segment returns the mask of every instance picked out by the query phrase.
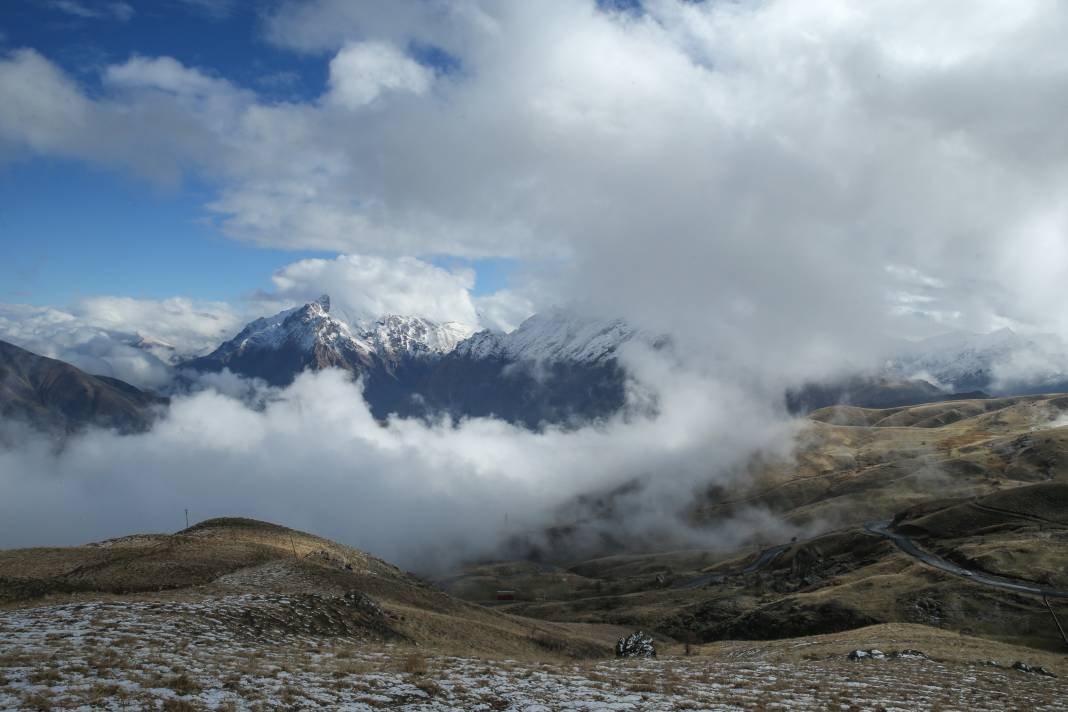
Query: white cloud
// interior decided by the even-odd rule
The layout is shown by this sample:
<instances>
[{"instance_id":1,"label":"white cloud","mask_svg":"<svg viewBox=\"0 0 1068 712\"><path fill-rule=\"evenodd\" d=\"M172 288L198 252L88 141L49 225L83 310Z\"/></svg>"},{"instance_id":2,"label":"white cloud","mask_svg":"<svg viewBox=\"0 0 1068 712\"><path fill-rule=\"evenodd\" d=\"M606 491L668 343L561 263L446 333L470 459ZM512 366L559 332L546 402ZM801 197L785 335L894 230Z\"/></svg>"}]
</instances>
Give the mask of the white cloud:
<instances>
[{"instance_id":1,"label":"white cloud","mask_svg":"<svg viewBox=\"0 0 1068 712\"><path fill-rule=\"evenodd\" d=\"M835 356L930 317L969 328L1001 323L1068 331L1046 305L1068 298L1057 241L1068 229L1060 198L1068 187L1068 142L1060 128L1068 66L1060 49L1068 10L1047 0L969 5L906 3L694 3L666 0L647 3L645 14L603 12L593 2L566 0L486 6L478 2L397 2L382 6L322 0L281 7L268 18L268 36L281 45L331 54L331 83L323 97L301 103L271 103L225 80L165 58L138 58L105 70L105 91L93 97L44 58L26 50L0 63L0 89L17 99L0 106L0 136L9 151L32 151L123 166L166 183L194 171L219 187L208 207L230 235L262 245L393 255L508 256L553 265L550 290L560 302L574 301L682 335L697 348L729 348L743 368L791 377L834 368ZM400 49L415 45L437 47L453 55L458 69L435 76ZM908 281L912 270L929 279L920 292ZM785 370L777 360L785 350L796 356ZM896 310L901 294L922 296Z\"/></svg>"},{"instance_id":2,"label":"white cloud","mask_svg":"<svg viewBox=\"0 0 1068 712\"><path fill-rule=\"evenodd\" d=\"M306 259L288 265L275 273L272 279L277 291L270 297L298 302L310 301L325 293L330 295L334 311L353 322L372 319L389 314L419 316L434 321L457 321L472 325L480 323L470 292L475 282L475 273L467 269L450 271L412 257L389 258L361 255L343 255L333 259Z\"/></svg>"},{"instance_id":3,"label":"white cloud","mask_svg":"<svg viewBox=\"0 0 1068 712\"><path fill-rule=\"evenodd\" d=\"M518 327L520 323L535 313L536 309L535 303L527 296L520 292L512 290L501 290L494 293L475 298L474 300L480 323L485 327L494 330L508 332Z\"/></svg>"},{"instance_id":4,"label":"white cloud","mask_svg":"<svg viewBox=\"0 0 1068 712\"><path fill-rule=\"evenodd\" d=\"M238 311L227 303L198 301L180 297L158 300L137 299L126 297L101 296L85 298L77 304L74 311L77 316L88 323L105 328L133 333L172 345L182 353L200 353L217 345L217 340L239 325L241 317Z\"/></svg>"},{"instance_id":5,"label":"white cloud","mask_svg":"<svg viewBox=\"0 0 1068 712\"><path fill-rule=\"evenodd\" d=\"M76 17L85 19L112 18L122 22L127 22L134 16L135 12L134 8L126 2L95 3L87 4L78 0L49 0L48 5L54 9Z\"/></svg>"},{"instance_id":6,"label":"white cloud","mask_svg":"<svg viewBox=\"0 0 1068 712\"><path fill-rule=\"evenodd\" d=\"M207 352L232 335L242 322L236 310L220 302L196 302L183 298L160 300L140 300L123 297L94 297L85 299L66 309L22 305L0 304L0 338L41 355L66 361L92 374L111 376L141 387L156 388L168 384L172 376L168 367L174 361Z\"/></svg>"},{"instance_id":7,"label":"white cloud","mask_svg":"<svg viewBox=\"0 0 1068 712\"><path fill-rule=\"evenodd\" d=\"M43 153L78 154L79 128L92 122L93 107L73 81L58 68L33 50L17 50L0 63L0 91L7 100L0 104L0 141L14 148L24 147Z\"/></svg>"},{"instance_id":8,"label":"white cloud","mask_svg":"<svg viewBox=\"0 0 1068 712\"><path fill-rule=\"evenodd\" d=\"M172 58L166 57L153 58L133 57L123 64L106 67L103 80L112 85L126 89L156 89L180 95L206 95L215 93L220 94L230 91L229 83L209 77L197 70L188 68Z\"/></svg>"},{"instance_id":9,"label":"white cloud","mask_svg":"<svg viewBox=\"0 0 1068 712\"><path fill-rule=\"evenodd\" d=\"M432 72L407 56L391 45L383 42L359 42L347 44L330 62L329 69L330 91L326 99L349 109L356 109L371 103L384 92L408 92L420 95L428 90L433 78Z\"/></svg>"},{"instance_id":10,"label":"white cloud","mask_svg":"<svg viewBox=\"0 0 1068 712\"><path fill-rule=\"evenodd\" d=\"M667 541L729 549L758 534L762 525L707 531L688 529L671 515L685 504L699 481L731 478L728 464L744 456L747 447L772 435L792 432L735 389L698 381L659 383L668 417L613 422L601 428L534 433L493 420L471 420L454 427L399 420L380 427L365 407L357 387L339 370L305 374L258 411L212 389L176 399L166 419L146 434L122 437L96 431L69 441L60 452L26 437L17 448L0 450L0 546L70 544L133 532L178 529L182 509L188 507L196 519L225 515L252 516L307 529L368 550L408 567L445 566L468 554L491 554L505 533L505 512L512 533L551 522L558 507L577 493L617 485L634 477L649 478L649 487L628 518L624 537L661 536ZM723 402L734 408L727 424ZM713 458L723 469L709 467Z\"/></svg>"}]
</instances>

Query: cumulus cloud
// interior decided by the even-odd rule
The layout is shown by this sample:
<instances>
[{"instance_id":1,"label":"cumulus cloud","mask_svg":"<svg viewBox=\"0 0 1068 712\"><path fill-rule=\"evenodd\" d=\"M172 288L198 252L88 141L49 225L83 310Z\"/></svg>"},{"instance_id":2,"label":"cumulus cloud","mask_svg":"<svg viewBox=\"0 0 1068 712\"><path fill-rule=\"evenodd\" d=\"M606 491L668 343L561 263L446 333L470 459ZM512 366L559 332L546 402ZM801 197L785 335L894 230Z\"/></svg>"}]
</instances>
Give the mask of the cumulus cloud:
<instances>
[{"instance_id":1,"label":"cumulus cloud","mask_svg":"<svg viewBox=\"0 0 1068 712\"><path fill-rule=\"evenodd\" d=\"M79 140L68 132L91 121L92 106L73 81L56 66L34 51L24 49L15 51L0 62L0 87L8 99L0 110L0 138L6 143L9 150L24 148L47 154L62 154L89 157L85 154L79 155Z\"/></svg>"},{"instance_id":2,"label":"cumulus cloud","mask_svg":"<svg viewBox=\"0 0 1068 712\"><path fill-rule=\"evenodd\" d=\"M275 273L272 278L276 290L270 297L300 302L311 301L323 293L330 294L333 310L355 324L391 314L419 316L434 321L455 321L475 325L480 321L470 292L475 282L475 274L471 269L447 270L413 257L387 258L364 255L343 255L333 259L305 259L286 266Z\"/></svg>"},{"instance_id":3,"label":"cumulus cloud","mask_svg":"<svg viewBox=\"0 0 1068 712\"><path fill-rule=\"evenodd\" d=\"M246 311L257 314L276 311L313 300L325 293L331 297L333 314L354 325L363 325L382 316L393 314L422 317L437 322L453 321L497 331L510 332L540 308L555 304L539 276L518 277L513 287L475 296L476 272L468 267L445 268L416 257L346 254L332 259L317 258L301 260L285 266L272 274L273 291L254 294Z\"/></svg>"},{"instance_id":4,"label":"cumulus cloud","mask_svg":"<svg viewBox=\"0 0 1068 712\"><path fill-rule=\"evenodd\" d=\"M429 89L433 76L432 72L387 43L379 42L360 42L346 45L331 61L329 67L330 90L326 98L349 109L356 109L371 103L385 91L400 91L421 94Z\"/></svg>"}]
</instances>

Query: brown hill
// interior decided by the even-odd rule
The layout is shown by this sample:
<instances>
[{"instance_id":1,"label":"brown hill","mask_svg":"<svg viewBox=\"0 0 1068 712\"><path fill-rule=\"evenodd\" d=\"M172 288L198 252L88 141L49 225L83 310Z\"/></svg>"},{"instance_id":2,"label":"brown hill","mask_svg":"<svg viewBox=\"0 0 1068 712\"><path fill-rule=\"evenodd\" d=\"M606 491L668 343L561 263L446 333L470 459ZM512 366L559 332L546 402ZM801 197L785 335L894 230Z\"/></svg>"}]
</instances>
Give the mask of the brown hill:
<instances>
[{"instance_id":1,"label":"brown hill","mask_svg":"<svg viewBox=\"0 0 1068 712\"><path fill-rule=\"evenodd\" d=\"M271 640L283 635L306 634L327 639L409 643L445 651L453 650L502 655L540 655L559 658L601 657L609 654L618 629L533 622L456 599L387 563L359 550L300 531L255 520L230 518L209 520L174 534L143 534L70 548L35 548L0 551L0 607L40 606L57 602L111 600L173 602L184 606L182 615L210 615L236 636Z\"/></svg>"}]
</instances>

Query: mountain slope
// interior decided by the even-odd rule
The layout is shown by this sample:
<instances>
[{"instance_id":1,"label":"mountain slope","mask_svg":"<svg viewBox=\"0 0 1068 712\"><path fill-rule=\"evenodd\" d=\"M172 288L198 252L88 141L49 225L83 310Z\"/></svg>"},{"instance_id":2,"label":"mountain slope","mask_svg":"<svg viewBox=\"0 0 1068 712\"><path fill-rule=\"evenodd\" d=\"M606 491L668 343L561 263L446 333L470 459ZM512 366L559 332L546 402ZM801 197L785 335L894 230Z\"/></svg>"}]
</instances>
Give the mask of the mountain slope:
<instances>
[{"instance_id":1,"label":"mountain slope","mask_svg":"<svg viewBox=\"0 0 1068 712\"><path fill-rule=\"evenodd\" d=\"M112 428L125 432L144 430L151 424L154 406L164 404L166 400L116 379L88 374L67 363L37 355L6 342L0 341L0 414L4 419L23 421L51 431L72 432L88 425Z\"/></svg>"}]
</instances>

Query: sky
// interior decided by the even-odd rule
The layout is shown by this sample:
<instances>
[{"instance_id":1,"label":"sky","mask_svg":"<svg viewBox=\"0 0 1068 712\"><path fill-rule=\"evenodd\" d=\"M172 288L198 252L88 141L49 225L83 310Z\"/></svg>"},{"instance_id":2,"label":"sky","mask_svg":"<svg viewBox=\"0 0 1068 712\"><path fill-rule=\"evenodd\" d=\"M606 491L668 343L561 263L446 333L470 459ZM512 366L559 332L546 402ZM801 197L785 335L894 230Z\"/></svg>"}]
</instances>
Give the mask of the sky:
<instances>
[{"instance_id":1,"label":"sky","mask_svg":"<svg viewBox=\"0 0 1068 712\"><path fill-rule=\"evenodd\" d=\"M148 300L182 295L199 299L237 301L268 285L271 273L298 259L334 256L336 252L286 247L253 249L225 238L213 225L204 205L212 199L212 180L189 174L178 183L144 181L111 167L41 153L13 155L0 172L0 229L5 247L2 301L41 305L67 305L85 297L117 293ZM48 58L92 92L102 91L100 68L139 56L166 56L253 89L265 100L280 102L312 99L324 90L328 64L315 53L296 53L276 46L264 38L264 16L275 4L175 0L145 3L15 0L0 9L0 48L5 53L28 47ZM477 271L473 294L487 294L506 287L513 265L507 260L473 260L428 254L432 263ZM420 56L429 63L448 61L423 47Z\"/></svg>"},{"instance_id":2,"label":"sky","mask_svg":"<svg viewBox=\"0 0 1068 712\"><path fill-rule=\"evenodd\" d=\"M509 462L530 459L513 493L528 490L539 465L575 474L590 469L587 444L647 443L650 451L633 467L614 460L574 482L609 486L641 471L684 472L676 484L735 471L755 443L790 430L774 404L788 386L876 365L896 341L952 332L1068 333L1068 134L1062 128L1068 108L1068 6L1058 0L691 1L307 0L297 2L10 0L0 10L0 338L150 385L167 375L138 362L124 339L132 333L163 340L186 353L204 353L254 317L328 293L345 313L369 318L393 311L508 331L532 313L554 305L624 319L652 333L672 335L671 367L637 354L632 367L663 389L659 425L616 422L606 431L530 436L487 422L454 429L354 433L344 422L367 423L355 404L331 400L336 441L383 455L367 466L366 481L385 487L398 452L412 453L411 468L460 500L482 481L511 481ZM174 412L204 418L225 434L251 427L264 454L283 446L300 453L306 416L284 405L257 416L200 395ZM134 464L148 448L198 449L174 429L118 445ZM56 482L79 477L76 461L23 452ZM702 442L737 419L746 434L711 457ZM279 397L283 403L332 390L312 378ZM85 440L83 462L117 447L102 435ZM324 492L336 485L344 457L322 462ZM225 446L199 450L202 461L233 469ZM434 530L454 535L469 512L460 506ZM152 491L175 493L176 459ZM471 466L442 468L435 455Z\"/></svg>"}]
</instances>

